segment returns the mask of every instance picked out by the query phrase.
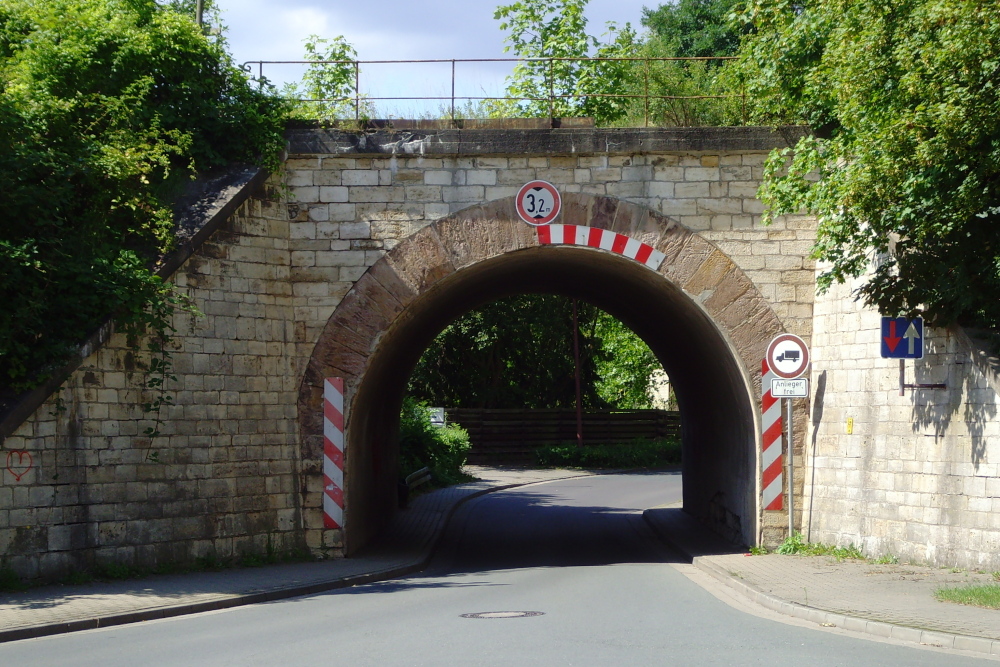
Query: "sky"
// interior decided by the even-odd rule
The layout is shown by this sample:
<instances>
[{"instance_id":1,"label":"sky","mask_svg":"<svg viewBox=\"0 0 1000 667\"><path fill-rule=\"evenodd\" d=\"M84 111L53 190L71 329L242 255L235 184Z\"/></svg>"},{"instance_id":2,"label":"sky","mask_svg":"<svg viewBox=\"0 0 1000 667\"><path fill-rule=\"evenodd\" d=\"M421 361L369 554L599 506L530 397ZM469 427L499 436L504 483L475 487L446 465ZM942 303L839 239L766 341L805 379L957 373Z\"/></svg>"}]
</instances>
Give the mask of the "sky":
<instances>
[{"instance_id":1,"label":"sky","mask_svg":"<svg viewBox=\"0 0 1000 667\"><path fill-rule=\"evenodd\" d=\"M366 3L356 0L217 0L227 29L226 36L236 61L295 60L303 58L303 40L313 33L325 37L344 35L357 51L359 60L504 58L504 36L492 14L502 1L480 2L476 0L384 0ZM370 65L362 69L362 92L371 96L443 96L451 93L451 63L435 65ZM456 95L498 95L512 66L508 63L457 64L456 69ZM658 0L590 0L586 10L590 34L602 35L606 21L631 22L638 30L643 6L658 7ZM379 103L386 116L404 117L427 113L426 103L412 102ZM301 76L302 68L288 65L265 65L264 74L274 82L295 81Z\"/></svg>"}]
</instances>

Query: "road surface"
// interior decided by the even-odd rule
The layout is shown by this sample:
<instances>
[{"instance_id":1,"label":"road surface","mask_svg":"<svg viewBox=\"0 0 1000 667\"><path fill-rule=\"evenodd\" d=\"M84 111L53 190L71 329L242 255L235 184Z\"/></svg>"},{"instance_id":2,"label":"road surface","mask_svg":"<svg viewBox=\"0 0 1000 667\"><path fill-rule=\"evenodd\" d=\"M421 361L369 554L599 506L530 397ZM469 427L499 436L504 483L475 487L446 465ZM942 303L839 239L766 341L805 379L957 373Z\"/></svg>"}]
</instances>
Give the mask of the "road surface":
<instances>
[{"instance_id":1,"label":"road surface","mask_svg":"<svg viewBox=\"0 0 1000 667\"><path fill-rule=\"evenodd\" d=\"M726 604L687 577L678 557L659 542L641 518L641 510L680 499L680 474L662 473L585 477L524 487L482 496L463 505L452 520L432 565L420 575L312 596L197 615L0 645L0 664L13 666L258 665L359 665L602 665L896 665L983 665L987 660L886 643L764 619Z\"/></svg>"}]
</instances>

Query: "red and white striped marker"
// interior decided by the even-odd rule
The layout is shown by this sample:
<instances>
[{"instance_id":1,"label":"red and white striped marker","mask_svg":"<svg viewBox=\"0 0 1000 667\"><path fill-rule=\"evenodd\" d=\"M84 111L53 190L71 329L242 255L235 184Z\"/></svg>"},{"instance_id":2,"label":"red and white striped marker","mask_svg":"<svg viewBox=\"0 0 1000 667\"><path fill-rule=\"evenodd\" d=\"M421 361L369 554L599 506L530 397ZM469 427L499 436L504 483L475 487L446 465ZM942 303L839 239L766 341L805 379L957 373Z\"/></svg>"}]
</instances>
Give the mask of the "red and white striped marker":
<instances>
[{"instance_id":1,"label":"red and white striped marker","mask_svg":"<svg viewBox=\"0 0 1000 667\"><path fill-rule=\"evenodd\" d=\"M621 234L609 230L585 226L551 224L537 227L539 245L578 245L607 250L628 257L656 271L665 258L664 254L656 250L651 246Z\"/></svg>"},{"instance_id":2,"label":"red and white striped marker","mask_svg":"<svg viewBox=\"0 0 1000 667\"><path fill-rule=\"evenodd\" d=\"M772 395L771 380L778 377L769 367L766 358L762 363L762 470L763 504L765 510L781 510L783 506L782 483L782 454L783 446L781 401Z\"/></svg>"},{"instance_id":3,"label":"red and white striped marker","mask_svg":"<svg viewBox=\"0 0 1000 667\"><path fill-rule=\"evenodd\" d=\"M344 523L344 414L344 378L327 378L324 383L324 450L323 471L324 475L323 494L324 527L332 529L342 528Z\"/></svg>"}]
</instances>

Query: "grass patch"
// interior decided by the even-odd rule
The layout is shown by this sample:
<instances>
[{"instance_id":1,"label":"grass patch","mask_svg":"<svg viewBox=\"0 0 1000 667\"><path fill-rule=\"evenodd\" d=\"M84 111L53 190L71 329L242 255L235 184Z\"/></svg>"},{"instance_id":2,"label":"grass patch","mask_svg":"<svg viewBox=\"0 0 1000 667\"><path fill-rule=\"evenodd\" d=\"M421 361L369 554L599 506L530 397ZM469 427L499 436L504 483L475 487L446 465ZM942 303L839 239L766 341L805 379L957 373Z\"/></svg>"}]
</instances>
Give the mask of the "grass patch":
<instances>
[{"instance_id":1,"label":"grass patch","mask_svg":"<svg viewBox=\"0 0 1000 667\"><path fill-rule=\"evenodd\" d=\"M681 446L679 441L672 439L638 439L633 441L619 444L596 444L580 447L575 444L568 444L540 447L535 452L537 464L541 467L618 468L660 468L679 464L681 460Z\"/></svg>"},{"instance_id":2,"label":"grass patch","mask_svg":"<svg viewBox=\"0 0 1000 667\"><path fill-rule=\"evenodd\" d=\"M1000 584L985 584L939 589L935 591L935 596L938 600L973 606L996 609L1000 609Z\"/></svg>"},{"instance_id":3,"label":"grass patch","mask_svg":"<svg viewBox=\"0 0 1000 667\"><path fill-rule=\"evenodd\" d=\"M841 547L819 543L806 542L801 534L797 532L783 541L774 552L785 555L830 556L840 560L865 560L865 556L853 544L846 547Z\"/></svg>"}]
</instances>

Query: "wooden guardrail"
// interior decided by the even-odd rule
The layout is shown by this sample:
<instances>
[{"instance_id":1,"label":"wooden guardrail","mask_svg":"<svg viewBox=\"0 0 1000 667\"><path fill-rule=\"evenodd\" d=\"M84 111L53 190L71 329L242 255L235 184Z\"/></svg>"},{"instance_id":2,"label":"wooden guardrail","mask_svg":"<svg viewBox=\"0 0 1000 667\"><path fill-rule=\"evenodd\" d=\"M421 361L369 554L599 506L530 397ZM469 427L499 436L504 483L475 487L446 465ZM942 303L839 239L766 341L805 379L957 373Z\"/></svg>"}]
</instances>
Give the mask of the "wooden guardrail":
<instances>
[{"instance_id":1,"label":"wooden guardrail","mask_svg":"<svg viewBox=\"0 0 1000 667\"><path fill-rule=\"evenodd\" d=\"M540 446L576 442L576 412L572 409L486 409L462 408L447 410L448 421L457 423L468 431L472 445L468 460L472 464L523 464L533 462L533 451ZM659 410L600 410L583 412L584 444L619 443L641 438L680 437L680 412Z\"/></svg>"}]
</instances>

